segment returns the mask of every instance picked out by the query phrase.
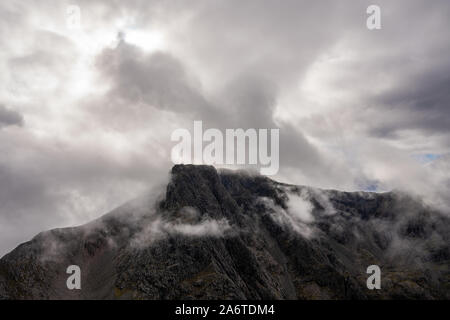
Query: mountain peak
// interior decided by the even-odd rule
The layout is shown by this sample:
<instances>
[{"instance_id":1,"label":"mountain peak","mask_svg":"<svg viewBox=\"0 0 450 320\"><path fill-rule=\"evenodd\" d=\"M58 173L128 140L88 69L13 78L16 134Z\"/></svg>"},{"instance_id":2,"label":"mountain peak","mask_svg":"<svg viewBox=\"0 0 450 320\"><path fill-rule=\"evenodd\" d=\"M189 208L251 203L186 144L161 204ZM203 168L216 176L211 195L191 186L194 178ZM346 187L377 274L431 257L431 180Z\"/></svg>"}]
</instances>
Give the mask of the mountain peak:
<instances>
[{"instance_id":1,"label":"mountain peak","mask_svg":"<svg viewBox=\"0 0 450 320\"><path fill-rule=\"evenodd\" d=\"M432 211L410 197L403 197L394 193L380 194L327 191L306 187L281 184L266 177L242 171L218 170L211 166L175 165L171 171L171 179L166 188L164 197L155 201L142 197L128 203L99 219L81 227L61 229L44 232L0 259L0 298L15 299L113 299L295 299L448 298L448 288L442 283L449 283L449 219ZM382 290L368 290L366 286L366 268L373 263L382 267ZM68 290L66 286L66 270L69 265L78 265L82 273L82 290Z\"/></svg>"}]
</instances>

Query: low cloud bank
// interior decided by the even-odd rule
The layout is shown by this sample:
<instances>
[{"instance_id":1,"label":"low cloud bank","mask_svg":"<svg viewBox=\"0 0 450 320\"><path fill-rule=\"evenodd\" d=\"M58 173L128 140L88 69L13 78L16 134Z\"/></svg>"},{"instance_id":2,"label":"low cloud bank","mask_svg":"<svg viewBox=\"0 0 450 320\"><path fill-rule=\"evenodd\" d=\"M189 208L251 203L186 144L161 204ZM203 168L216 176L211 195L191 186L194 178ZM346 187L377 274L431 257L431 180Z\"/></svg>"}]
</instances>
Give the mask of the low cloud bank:
<instances>
[{"instance_id":1,"label":"low cloud bank","mask_svg":"<svg viewBox=\"0 0 450 320\"><path fill-rule=\"evenodd\" d=\"M179 210L180 216L175 219L169 219L158 213L147 223L145 227L132 238L130 246L139 248L150 245L155 242L171 235L180 235L190 237L221 237L231 231L232 229L227 219L213 219L208 216L205 216L201 218L199 213L195 208L189 207L185 207Z\"/></svg>"},{"instance_id":2,"label":"low cloud bank","mask_svg":"<svg viewBox=\"0 0 450 320\"><path fill-rule=\"evenodd\" d=\"M288 198L287 209L277 206L272 199L264 197L260 198L259 201L264 204L271 213L272 219L282 226L287 228L291 228L297 233L306 238L311 238L315 236L316 230L314 223L316 220L316 216L332 215L336 212L330 201L325 193L319 190L311 189L301 189L293 188L293 190L287 187L285 191ZM321 209L317 210L314 202L319 205Z\"/></svg>"}]
</instances>

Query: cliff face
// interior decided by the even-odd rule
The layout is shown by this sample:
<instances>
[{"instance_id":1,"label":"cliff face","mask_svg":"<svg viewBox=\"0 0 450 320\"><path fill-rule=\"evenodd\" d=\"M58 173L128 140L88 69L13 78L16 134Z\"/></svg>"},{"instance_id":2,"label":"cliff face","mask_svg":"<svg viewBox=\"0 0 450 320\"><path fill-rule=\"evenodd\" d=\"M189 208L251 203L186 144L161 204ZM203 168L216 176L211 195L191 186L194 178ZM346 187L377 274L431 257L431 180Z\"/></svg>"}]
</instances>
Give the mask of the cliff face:
<instances>
[{"instance_id":1,"label":"cliff face","mask_svg":"<svg viewBox=\"0 0 450 320\"><path fill-rule=\"evenodd\" d=\"M426 207L418 201L400 193L350 193L281 184L267 178L233 171L220 171L208 166L179 165L172 168L172 178L163 197L155 202L151 197L143 196L84 226L43 232L6 255L0 261L0 298L7 299L274 299L429 299L450 298L449 247L449 220L445 216ZM381 267L381 290L370 290L366 288L367 267L374 264ZM81 269L81 290L68 290L66 285L68 265L78 265Z\"/></svg>"}]
</instances>

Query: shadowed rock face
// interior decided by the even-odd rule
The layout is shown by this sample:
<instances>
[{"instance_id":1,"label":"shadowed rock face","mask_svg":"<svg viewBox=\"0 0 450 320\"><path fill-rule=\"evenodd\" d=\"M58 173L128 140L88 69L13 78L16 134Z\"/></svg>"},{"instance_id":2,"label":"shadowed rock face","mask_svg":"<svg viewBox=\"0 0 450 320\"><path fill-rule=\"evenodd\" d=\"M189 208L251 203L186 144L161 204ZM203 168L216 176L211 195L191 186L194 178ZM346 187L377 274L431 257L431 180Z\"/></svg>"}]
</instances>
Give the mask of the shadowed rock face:
<instances>
[{"instance_id":1,"label":"shadowed rock face","mask_svg":"<svg viewBox=\"0 0 450 320\"><path fill-rule=\"evenodd\" d=\"M219 171L209 166L176 165L172 170L172 178L163 197L155 202L150 196L143 196L84 226L43 232L6 255L0 261L0 298L7 299L371 299L450 299L449 270L449 220L445 216L426 207L419 201L399 193L350 193L281 184L261 176L254 176L241 172ZM369 290L366 286L366 268L373 263L381 267L381 290ZM66 268L73 264L81 267L81 290L68 290Z\"/></svg>"}]
</instances>

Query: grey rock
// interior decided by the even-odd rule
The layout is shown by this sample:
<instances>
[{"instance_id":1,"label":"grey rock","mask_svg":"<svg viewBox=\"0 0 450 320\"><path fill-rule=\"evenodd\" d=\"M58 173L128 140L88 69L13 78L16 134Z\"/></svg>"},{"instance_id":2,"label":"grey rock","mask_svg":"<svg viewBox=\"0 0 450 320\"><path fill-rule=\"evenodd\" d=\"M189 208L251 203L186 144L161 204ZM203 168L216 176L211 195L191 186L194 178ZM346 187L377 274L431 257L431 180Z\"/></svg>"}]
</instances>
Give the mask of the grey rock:
<instances>
[{"instance_id":1,"label":"grey rock","mask_svg":"<svg viewBox=\"0 0 450 320\"><path fill-rule=\"evenodd\" d=\"M450 298L449 249L449 220L445 214L429 208L419 200L399 192L380 193L343 192L282 184L265 177L242 172L224 170L218 171L212 166L177 165L172 168L172 177L163 198L154 203L147 194L86 225L74 228L57 229L41 233L0 259L0 299L446 299ZM277 218L290 211L289 198L297 195L303 197L310 203L313 220L303 225L312 234L307 236ZM82 273L82 290L68 290L66 286L66 268L73 264L80 266ZM381 290L369 290L366 286L366 267L373 264L380 265L382 272Z\"/></svg>"}]
</instances>

